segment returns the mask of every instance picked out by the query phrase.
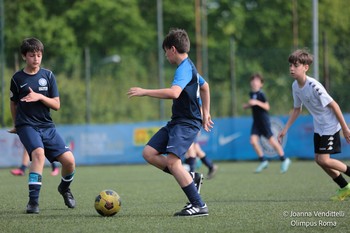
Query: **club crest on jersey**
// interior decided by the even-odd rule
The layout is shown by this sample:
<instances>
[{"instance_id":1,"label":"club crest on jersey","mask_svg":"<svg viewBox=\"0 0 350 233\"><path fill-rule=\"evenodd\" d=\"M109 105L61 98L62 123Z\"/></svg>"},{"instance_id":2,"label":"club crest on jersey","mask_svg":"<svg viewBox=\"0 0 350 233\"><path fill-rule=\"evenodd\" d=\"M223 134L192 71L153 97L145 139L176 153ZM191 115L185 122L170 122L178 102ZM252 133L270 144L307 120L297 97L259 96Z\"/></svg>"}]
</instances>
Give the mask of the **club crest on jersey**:
<instances>
[{"instance_id":1,"label":"club crest on jersey","mask_svg":"<svg viewBox=\"0 0 350 233\"><path fill-rule=\"evenodd\" d=\"M38 89L40 90L38 91L47 91L48 89L47 84L47 80L43 78L40 78L38 82L40 86Z\"/></svg>"}]
</instances>

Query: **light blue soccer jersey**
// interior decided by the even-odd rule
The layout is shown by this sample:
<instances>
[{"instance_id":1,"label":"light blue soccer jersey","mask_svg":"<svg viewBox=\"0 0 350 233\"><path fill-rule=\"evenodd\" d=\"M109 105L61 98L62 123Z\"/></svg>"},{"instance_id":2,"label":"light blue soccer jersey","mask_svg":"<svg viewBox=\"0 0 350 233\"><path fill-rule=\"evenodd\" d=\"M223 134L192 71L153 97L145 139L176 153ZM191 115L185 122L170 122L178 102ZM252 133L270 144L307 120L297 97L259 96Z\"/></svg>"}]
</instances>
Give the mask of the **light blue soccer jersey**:
<instances>
[{"instance_id":1,"label":"light blue soccer jersey","mask_svg":"<svg viewBox=\"0 0 350 233\"><path fill-rule=\"evenodd\" d=\"M172 85L176 85L182 88L182 92L178 98L173 100L172 113L172 119L175 120L190 122L188 121L198 120L201 122L202 118L200 108L200 88L206 81L198 74L197 70L192 62L189 58L186 58L177 68L175 72L174 79Z\"/></svg>"}]
</instances>

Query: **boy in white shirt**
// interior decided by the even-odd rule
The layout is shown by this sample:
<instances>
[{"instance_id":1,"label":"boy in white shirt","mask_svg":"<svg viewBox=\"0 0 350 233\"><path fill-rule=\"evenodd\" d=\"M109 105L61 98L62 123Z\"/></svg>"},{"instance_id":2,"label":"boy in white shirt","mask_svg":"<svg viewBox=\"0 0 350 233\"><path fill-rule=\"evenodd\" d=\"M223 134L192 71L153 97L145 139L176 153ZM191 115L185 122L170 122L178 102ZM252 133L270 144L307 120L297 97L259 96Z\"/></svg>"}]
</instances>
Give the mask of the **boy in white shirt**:
<instances>
[{"instance_id":1,"label":"boy in white shirt","mask_svg":"<svg viewBox=\"0 0 350 233\"><path fill-rule=\"evenodd\" d=\"M302 110L302 104L306 107L313 117L314 133L314 143L315 161L333 180L340 188L335 196L330 199L337 201L342 201L350 196L350 185L344 178L341 173L350 176L350 167L338 160L330 157L331 154L336 154L341 152L340 130L342 130L347 143L350 143L350 131L345 121L341 110L339 106L327 92L321 83L315 79L305 75L312 63L314 57L305 50L297 50L288 57L290 74L295 80L292 85L292 89L294 104L294 109L289 119L284 128L279 135L279 140L281 141Z\"/></svg>"}]
</instances>

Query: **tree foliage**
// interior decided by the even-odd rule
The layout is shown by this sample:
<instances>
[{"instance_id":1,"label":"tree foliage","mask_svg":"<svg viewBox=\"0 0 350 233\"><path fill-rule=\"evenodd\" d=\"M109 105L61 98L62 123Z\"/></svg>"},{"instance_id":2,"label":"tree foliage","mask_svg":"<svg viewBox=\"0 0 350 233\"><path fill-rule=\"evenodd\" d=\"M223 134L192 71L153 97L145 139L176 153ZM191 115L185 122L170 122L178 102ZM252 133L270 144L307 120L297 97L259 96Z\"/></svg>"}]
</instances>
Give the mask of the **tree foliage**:
<instances>
[{"instance_id":1,"label":"tree foliage","mask_svg":"<svg viewBox=\"0 0 350 233\"><path fill-rule=\"evenodd\" d=\"M7 100L10 79L14 70L24 65L20 58L18 48L22 40L27 37L36 37L43 41L45 48L43 66L52 70L56 75L59 87L62 106L59 112L52 112L57 124L86 124L86 109L89 104L91 111L91 123L105 123L156 120L160 117L160 101L152 98L127 98L126 93L130 86L140 86L150 88L160 88L158 72L157 0L88 0L25 0L5 0L5 13L6 95ZM287 114L292 106L292 99L290 89L292 80L289 76L287 57L295 47L295 40L299 48L308 48L312 53L312 1L293 1L277 0L273 1L253 0L199 0L205 3L206 15L202 15L201 29L207 21L208 77L211 89L213 117L223 117L232 115L233 97L236 103L236 115L251 114L242 109L241 104L247 101L249 89L249 77L252 73L261 72L266 80L264 88L270 102L272 114ZM329 90L345 112L350 110L346 103L349 94L345 87L350 67L349 50L350 21L345 0L319 0L319 46L320 82L330 81ZM185 28L191 40L190 58L196 63L198 59L196 51L199 45L196 36L196 24L195 1L181 0L176 1L162 0L163 36L171 27ZM165 86L170 86L175 67L164 62ZM91 69L86 71L86 48L90 51ZM11 126L10 108L6 106L5 117L7 126ZM165 100L166 118L170 117L171 100ZM107 58L115 55L122 57L120 62L105 62ZM89 73L91 89L87 89L86 83ZM86 92L91 94L90 102L87 104ZM296 14L293 12L293 3L297 3ZM234 58L234 70L230 65ZM298 29L296 35L293 31L293 27ZM237 87L232 94L233 86ZM312 69L308 75L312 76Z\"/></svg>"}]
</instances>

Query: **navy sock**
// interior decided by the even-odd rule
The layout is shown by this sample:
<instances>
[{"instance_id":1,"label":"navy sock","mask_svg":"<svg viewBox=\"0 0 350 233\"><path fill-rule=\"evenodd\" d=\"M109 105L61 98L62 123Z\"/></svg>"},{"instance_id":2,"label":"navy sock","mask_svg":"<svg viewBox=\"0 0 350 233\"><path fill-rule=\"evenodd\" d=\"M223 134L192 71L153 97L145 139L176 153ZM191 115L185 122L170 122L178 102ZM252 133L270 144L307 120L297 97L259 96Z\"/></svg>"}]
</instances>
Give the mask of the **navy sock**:
<instances>
[{"instance_id":1,"label":"navy sock","mask_svg":"<svg viewBox=\"0 0 350 233\"><path fill-rule=\"evenodd\" d=\"M182 189L190 202L193 206L196 206L203 207L205 204L202 200L199 194L198 193L196 188L194 182L193 182L187 186L182 188Z\"/></svg>"},{"instance_id":2,"label":"navy sock","mask_svg":"<svg viewBox=\"0 0 350 233\"><path fill-rule=\"evenodd\" d=\"M263 162L267 160L265 156L261 156L263 157L259 157L259 161L262 162Z\"/></svg>"},{"instance_id":3,"label":"navy sock","mask_svg":"<svg viewBox=\"0 0 350 233\"><path fill-rule=\"evenodd\" d=\"M31 202L33 204L38 204L39 202L39 196L42 183L42 177L40 174L32 172L30 172L29 175L28 183L29 189L29 202Z\"/></svg>"},{"instance_id":4,"label":"navy sock","mask_svg":"<svg viewBox=\"0 0 350 233\"><path fill-rule=\"evenodd\" d=\"M284 156L280 156L280 161L284 161L285 159L285 157Z\"/></svg>"},{"instance_id":5,"label":"navy sock","mask_svg":"<svg viewBox=\"0 0 350 233\"><path fill-rule=\"evenodd\" d=\"M72 171L74 172L66 176L61 178L61 182L59 186L62 191L63 192L67 190L68 190L70 185L73 180L75 172L76 171Z\"/></svg>"},{"instance_id":6,"label":"navy sock","mask_svg":"<svg viewBox=\"0 0 350 233\"><path fill-rule=\"evenodd\" d=\"M340 188L343 188L348 185L348 183L341 174L339 176L333 179L334 182L338 184Z\"/></svg>"},{"instance_id":7,"label":"navy sock","mask_svg":"<svg viewBox=\"0 0 350 233\"><path fill-rule=\"evenodd\" d=\"M52 170L53 170L59 166L54 162L52 162L51 165Z\"/></svg>"},{"instance_id":8,"label":"navy sock","mask_svg":"<svg viewBox=\"0 0 350 233\"><path fill-rule=\"evenodd\" d=\"M191 157L187 159L189 167L190 167L190 172L195 172L196 162L196 158L193 158Z\"/></svg>"},{"instance_id":9,"label":"navy sock","mask_svg":"<svg viewBox=\"0 0 350 233\"><path fill-rule=\"evenodd\" d=\"M213 168L213 164L211 160L208 158L206 157L208 156L203 156L205 157L201 158L202 163L206 166L211 170Z\"/></svg>"},{"instance_id":10,"label":"navy sock","mask_svg":"<svg viewBox=\"0 0 350 233\"><path fill-rule=\"evenodd\" d=\"M27 166L22 164L19 168L21 170L22 170L24 173L27 168Z\"/></svg>"}]
</instances>

